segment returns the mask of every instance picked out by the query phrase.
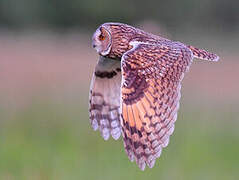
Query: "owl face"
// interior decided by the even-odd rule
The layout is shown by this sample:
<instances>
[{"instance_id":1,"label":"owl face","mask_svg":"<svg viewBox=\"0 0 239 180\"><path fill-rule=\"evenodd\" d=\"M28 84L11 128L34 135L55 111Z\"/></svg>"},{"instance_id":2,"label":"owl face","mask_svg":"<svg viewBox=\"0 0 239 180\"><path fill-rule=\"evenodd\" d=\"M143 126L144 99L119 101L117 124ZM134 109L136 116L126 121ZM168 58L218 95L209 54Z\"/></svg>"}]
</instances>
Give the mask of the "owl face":
<instances>
[{"instance_id":1,"label":"owl face","mask_svg":"<svg viewBox=\"0 0 239 180\"><path fill-rule=\"evenodd\" d=\"M93 36L92 38L92 42L93 48L95 48L98 53L103 56L105 56L109 54L112 46L112 40L110 32L104 27L100 26L96 31Z\"/></svg>"}]
</instances>

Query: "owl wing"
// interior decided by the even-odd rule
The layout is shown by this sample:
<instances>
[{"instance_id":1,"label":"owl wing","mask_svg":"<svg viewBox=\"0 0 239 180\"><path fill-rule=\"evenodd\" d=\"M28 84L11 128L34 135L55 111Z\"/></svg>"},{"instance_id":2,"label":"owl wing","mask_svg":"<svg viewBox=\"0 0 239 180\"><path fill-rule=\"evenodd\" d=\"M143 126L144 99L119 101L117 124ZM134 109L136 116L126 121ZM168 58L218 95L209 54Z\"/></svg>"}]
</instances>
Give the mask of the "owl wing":
<instances>
[{"instance_id":1,"label":"owl wing","mask_svg":"<svg viewBox=\"0 0 239 180\"><path fill-rule=\"evenodd\" d=\"M118 139L120 137L121 133L120 116L119 112L120 106L120 98L121 72L121 67L120 60L116 60L100 56L98 63L95 68L95 70L92 78L89 99L89 111L91 124L93 129L95 130L99 129L104 139L108 140L111 134L114 139Z\"/></svg>"},{"instance_id":2,"label":"owl wing","mask_svg":"<svg viewBox=\"0 0 239 180\"><path fill-rule=\"evenodd\" d=\"M177 118L177 112L179 108L181 81L192 60L192 52L182 44L177 42L157 44L145 44L138 42L132 42L130 44L134 47L124 54L121 61L122 73L121 98L121 109L122 117L121 121L124 144L125 149L128 156L131 161L135 160L139 167L144 170L146 164L151 168L153 167L156 159L160 156L162 149L168 145L170 136L174 130L174 124Z\"/></svg>"}]
</instances>

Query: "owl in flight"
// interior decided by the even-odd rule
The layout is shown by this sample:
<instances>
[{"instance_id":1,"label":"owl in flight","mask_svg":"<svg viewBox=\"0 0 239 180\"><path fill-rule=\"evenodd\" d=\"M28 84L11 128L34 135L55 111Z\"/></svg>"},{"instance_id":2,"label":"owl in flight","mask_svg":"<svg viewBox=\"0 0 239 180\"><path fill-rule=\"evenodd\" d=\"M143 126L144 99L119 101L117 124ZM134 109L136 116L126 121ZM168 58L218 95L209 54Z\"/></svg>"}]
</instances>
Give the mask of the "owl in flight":
<instances>
[{"instance_id":1,"label":"owl in flight","mask_svg":"<svg viewBox=\"0 0 239 180\"><path fill-rule=\"evenodd\" d=\"M185 72L187 72L194 57L210 61L218 61L219 57L217 55L198 48L148 33L134 27L120 23L105 23L96 30L93 36L92 44L99 55L99 59L95 69L91 83L89 102L89 109L91 126L95 130L99 129L103 138L107 141L111 135L116 141L122 134L125 150L131 162L135 160L140 169L144 170L146 165L151 168L153 167L157 158L160 157L162 149L168 145L170 136L173 133L179 107L181 83Z\"/></svg>"}]
</instances>

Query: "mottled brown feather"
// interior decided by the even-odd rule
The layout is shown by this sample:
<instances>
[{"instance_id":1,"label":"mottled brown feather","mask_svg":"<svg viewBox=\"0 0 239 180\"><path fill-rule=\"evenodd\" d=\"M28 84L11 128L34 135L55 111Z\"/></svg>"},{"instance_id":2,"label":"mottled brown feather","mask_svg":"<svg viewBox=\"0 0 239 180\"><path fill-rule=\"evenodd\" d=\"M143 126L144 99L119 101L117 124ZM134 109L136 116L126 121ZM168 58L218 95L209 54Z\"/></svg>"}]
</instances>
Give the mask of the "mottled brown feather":
<instances>
[{"instance_id":1,"label":"mottled brown feather","mask_svg":"<svg viewBox=\"0 0 239 180\"><path fill-rule=\"evenodd\" d=\"M190 50L181 43L173 43L153 44L135 43L135 47L123 56L122 61L122 73L124 81L122 83L122 105L123 121L125 122L122 127L125 147L127 154L130 154L130 158L132 161L132 155L140 168L144 170L146 163L149 167L153 167L156 158L160 156L162 148L167 146L169 141L169 137L174 129L174 125L179 105L181 81L184 74L190 65L192 60L192 54ZM144 66L140 65L136 65L135 61L144 62ZM128 119L123 118L126 110L128 114ZM127 128L124 124L128 124Z\"/></svg>"}]
</instances>

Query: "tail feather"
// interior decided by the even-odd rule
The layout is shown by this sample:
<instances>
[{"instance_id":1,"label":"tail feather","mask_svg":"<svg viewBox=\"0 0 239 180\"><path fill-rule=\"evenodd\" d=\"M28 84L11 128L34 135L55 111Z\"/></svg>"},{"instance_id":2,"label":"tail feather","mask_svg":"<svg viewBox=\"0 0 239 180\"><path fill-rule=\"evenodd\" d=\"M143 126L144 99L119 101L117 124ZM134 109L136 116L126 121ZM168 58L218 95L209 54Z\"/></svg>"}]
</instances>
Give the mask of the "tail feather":
<instances>
[{"instance_id":1,"label":"tail feather","mask_svg":"<svg viewBox=\"0 0 239 180\"><path fill-rule=\"evenodd\" d=\"M219 60L219 56L216 55L216 54L205 51L207 50L199 49L197 48L189 45L188 48L190 48L193 53L194 57L197 58L210 61L217 61Z\"/></svg>"}]
</instances>

